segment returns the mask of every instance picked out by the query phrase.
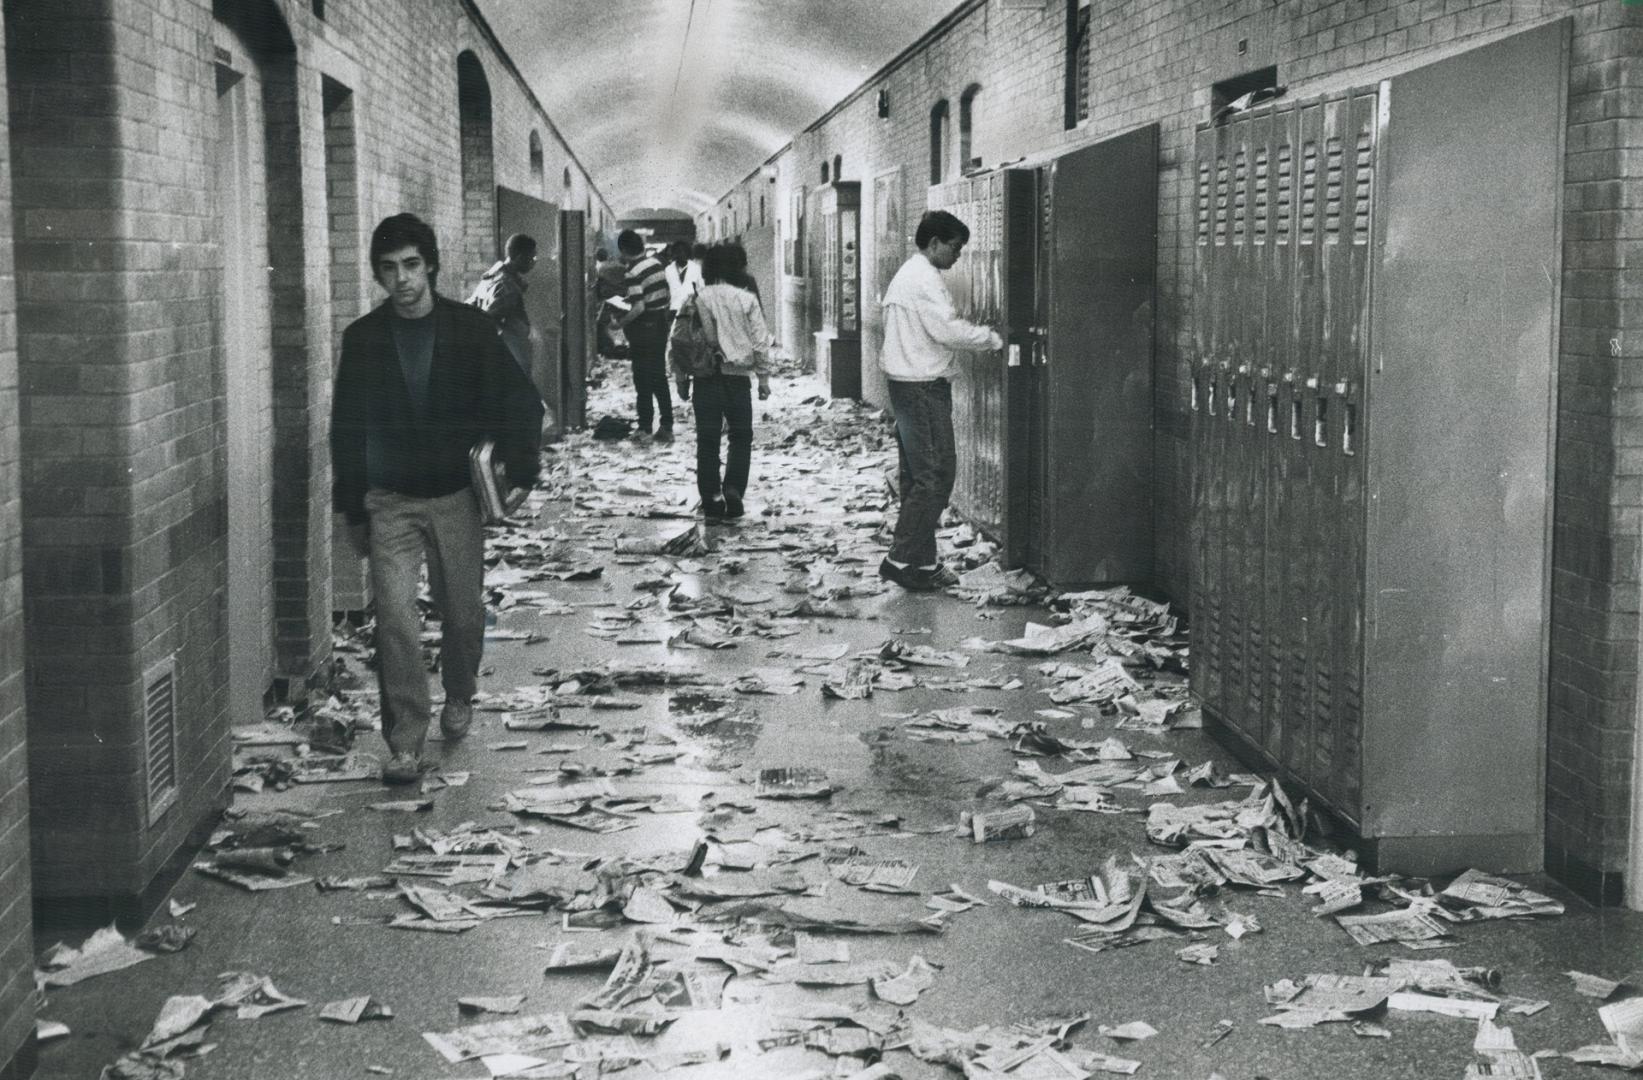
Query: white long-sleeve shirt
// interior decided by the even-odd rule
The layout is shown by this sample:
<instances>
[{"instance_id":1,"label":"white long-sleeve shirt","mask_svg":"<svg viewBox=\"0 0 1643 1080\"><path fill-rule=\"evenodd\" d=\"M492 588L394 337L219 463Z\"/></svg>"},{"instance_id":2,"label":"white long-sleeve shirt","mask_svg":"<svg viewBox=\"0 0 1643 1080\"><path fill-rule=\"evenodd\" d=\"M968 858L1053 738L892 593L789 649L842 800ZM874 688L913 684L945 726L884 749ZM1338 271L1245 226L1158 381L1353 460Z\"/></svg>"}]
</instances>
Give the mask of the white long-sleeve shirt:
<instances>
[{"instance_id":1,"label":"white long-sleeve shirt","mask_svg":"<svg viewBox=\"0 0 1643 1080\"><path fill-rule=\"evenodd\" d=\"M695 296L704 320L715 333L720 348L724 355L723 373L736 375L768 373L771 366L769 357L771 336L758 299L749 291L724 283L701 286Z\"/></svg>"},{"instance_id":2,"label":"white long-sleeve shirt","mask_svg":"<svg viewBox=\"0 0 1643 1080\"><path fill-rule=\"evenodd\" d=\"M892 279L883 299L885 335L878 362L888 380L924 382L953 377L957 374L955 350L996 350L1003 347L998 333L960 318L939 272L920 251L908 259Z\"/></svg>"}]
</instances>

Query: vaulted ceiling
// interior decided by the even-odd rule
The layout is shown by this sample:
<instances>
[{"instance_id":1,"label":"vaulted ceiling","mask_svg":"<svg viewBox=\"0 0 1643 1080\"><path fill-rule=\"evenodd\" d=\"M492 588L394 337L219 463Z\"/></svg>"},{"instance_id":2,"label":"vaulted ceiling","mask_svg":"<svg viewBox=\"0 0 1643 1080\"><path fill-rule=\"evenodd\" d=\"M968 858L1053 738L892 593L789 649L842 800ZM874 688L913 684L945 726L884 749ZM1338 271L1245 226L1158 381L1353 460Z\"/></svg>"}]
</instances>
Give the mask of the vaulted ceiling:
<instances>
[{"instance_id":1,"label":"vaulted ceiling","mask_svg":"<svg viewBox=\"0 0 1643 1080\"><path fill-rule=\"evenodd\" d=\"M476 0L480 9L610 205L620 214L639 207L672 208L694 213L706 207L958 5L959 0Z\"/></svg>"}]
</instances>

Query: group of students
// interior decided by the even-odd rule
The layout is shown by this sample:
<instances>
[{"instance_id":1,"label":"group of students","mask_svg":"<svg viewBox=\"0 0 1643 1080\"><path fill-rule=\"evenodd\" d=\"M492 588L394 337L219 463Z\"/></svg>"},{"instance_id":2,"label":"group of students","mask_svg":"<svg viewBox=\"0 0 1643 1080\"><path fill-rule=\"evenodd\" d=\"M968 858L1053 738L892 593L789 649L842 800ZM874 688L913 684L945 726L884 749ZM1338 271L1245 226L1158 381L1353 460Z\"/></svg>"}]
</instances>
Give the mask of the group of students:
<instances>
[{"instance_id":1,"label":"group of students","mask_svg":"<svg viewBox=\"0 0 1643 1080\"><path fill-rule=\"evenodd\" d=\"M330 436L334 509L345 519L347 543L370 564L382 732L391 754L381 773L387 784L418 780L432 712L417 603L424 564L441 620L439 667L445 695L438 723L446 742L462 739L470 730L484 635L483 524L471 484L470 453L489 439L513 489L530 489L539 472L543 402L490 314L438 294L439 250L433 229L414 215L402 212L381 221L370 236L369 265L387 300L344 330L334 389ZM692 280L674 312L666 272L633 232L623 232L618 243L630 256L623 278L630 309L622 318L633 345L642 428L650 425L649 391L670 433L672 416L664 356L672 337L675 383L682 398L696 397L697 484L706 518L740 517L750 468L753 387L768 398L771 336L740 245L721 242L702 251L700 282ZM957 472L950 392L960 353L1001 350L999 334L959 318L940 272L954 265L970 235L964 223L946 211L930 211L918 223L915 253L895 275L882 300L885 332L879 358L895 414L901 505L890 549L878 574L909 591L937 590L957 579L938 559L935 533ZM721 470L720 443L728 432L729 452ZM688 267L676 263L682 288Z\"/></svg>"},{"instance_id":2,"label":"group of students","mask_svg":"<svg viewBox=\"0 0 1643 1080\"><path fill-rule=\"evenodd\" d=\"M695 247L680 241L667 248L664 258L646 252L640 235L625 229L616 241L625 263L622 285L626 310L614 319L629 345L639 437L650 436L655 421L654 441L666 443L673 439L673 404L669 384L669 368L681 399L695 398L697 486L704 517L712 521L742 517L751 460L754 380L760 399L768 399L772 340L754 279L748 274L746 250L733 240ZM703 349L682 340L695 334L705 335L712 347ZM602 291L613 286L612 275L596 275Z\"/></svg>"}]
</instances>

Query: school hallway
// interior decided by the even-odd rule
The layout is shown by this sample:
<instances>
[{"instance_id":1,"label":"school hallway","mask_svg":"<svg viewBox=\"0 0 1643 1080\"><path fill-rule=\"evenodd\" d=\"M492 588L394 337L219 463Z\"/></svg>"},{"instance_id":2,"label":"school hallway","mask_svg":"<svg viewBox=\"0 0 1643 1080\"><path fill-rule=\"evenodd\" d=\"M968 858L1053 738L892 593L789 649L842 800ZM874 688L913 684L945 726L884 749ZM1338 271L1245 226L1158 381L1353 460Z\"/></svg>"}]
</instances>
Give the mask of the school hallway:
<instances>
[{"instance_id":1,"label":"school hallway","mask_svg":"<svg viewBox=\"0 0 1643 1080\"><path fill-rule=\"evenodd\" d=\"M127 1058L107 1076L198 1078L589 1076L720 1078L1009 1076L1379 1080L1470 1076L1480 1016L1491 1012L1525 1054L1609 1043L1594 995L1565 972L1640 978L1643 913L1592 907L1542 876L1512 879L1541 894L1431 899L1449 880L1366 883L1349 916L1415 908L1436 938L1360 946L1331 915L1313 915L1318 882L1351 872L1320 854L1344 853L1302 808L1288 809L1195 724L1184 691L1185 633L1160 606L1115 594L1006 605L1003 578L959 595L906 593L877 581L895 444L880 412L814 395L814 379L783 375L757 417L747 517L707 526L694 514L694 428L682 402L677 442L595 442L584 432L553 445L524 525L491 533L491 631L474 731L459 745L431 741L421 788L385 788L375 778L275 785L330 761L323 752L292 767L282 740L375 720L364 635L339 637L345 698L236 739L239 788L218 840L196 863L224 862L234 843L298 851L256 890L186 869L144 927L194 930L187 947L46 992L40 1018L69 1028L39 1047L38 1078L90 1078L145 1043L170 997L183 1043ZM960 812L1031 807L1035 831L979 843L957 826ZM626 365L612 364L590 396L589 417L632 414ZM1026 889L1080 879L1066 911L1017 906L994 882ZM351 1023L321 1017L326 1005L367 996L393 1015ZM1538 1061L1545 1077L1597 1077L1594 1067L1553 1056ZM38 930L35 952L84 939L88 927ZM275 1002L259 979L302 1004L241 1020L240 1007ZM383 755L379 735L359 729L349 764ZM943 546L962 570L975 538L949 528ZM1386 979L1306 986L1307 975L1360 976L1372 967ZM1203 818L1148 808L1244 804ZM445 1055L422 1036L478 1029L492 1036L447 1039ZM1102 1033L1138 1021L1157 1033L1133 1040ZM526 1018L522 1034L485 1026Z\"/></svg>"}]
</instances>

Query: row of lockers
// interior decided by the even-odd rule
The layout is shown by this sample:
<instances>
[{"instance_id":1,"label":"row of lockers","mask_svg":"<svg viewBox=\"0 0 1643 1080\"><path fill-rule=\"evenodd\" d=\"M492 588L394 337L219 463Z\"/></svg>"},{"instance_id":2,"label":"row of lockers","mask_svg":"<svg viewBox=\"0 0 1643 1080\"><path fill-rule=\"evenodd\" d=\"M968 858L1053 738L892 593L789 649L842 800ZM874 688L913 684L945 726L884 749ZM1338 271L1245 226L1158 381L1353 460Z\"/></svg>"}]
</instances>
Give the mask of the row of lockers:
<instances>
[{"instance_id":1,"label":"row of lockers","mask_svg":"<svg viewBox=\"0 0 1643 1080\"><path fill-rule=\"evenodd\" d=\"M1363 580L1363 458L1358 452L1358 416L1367 359L1367 262L1374 191L1374 150L1378 94L1372 90L1286 104L1199 133L1196 153L1197 357L1191 388L1195 572L1191 599L1198 691L1217 714L1336 806L1357 807L1360 771L1362 591L1347 585Z\"/></svg>"},{"instance_id":2,"label":"row of lockers","mask_svg":"<svg viewBox=\"0 0 1643 1080\"><path fill-rule=\"evenodd\" d=\"M1198 132L1193 161L1196 256L1190 389L1192 686L1212 723L1358 829L1371 863L1419 873L1473 864L1500 870L1538 869L1541 857L1550 478L1567 26L1558 21L1363 87L1272 104Z\"/></svg>"},{"instance_id":3,"label":"row of lockers","mask_svg":"<svg viewBox=\"0 0 1643 1080\"><path fill-rule=\"evenodd\" d=\"M962 448L952 505L1000 541L1009 565L1024 565L1060 584L1146 581L1152 569L1152 378L1157 236L1157 126L1147 126L1033 165L1026 163L930 188L928 206L953 212L970 227L970 240L947 280L957 308L967 319L999 328L1008 345L1006 356L977 353L962 359L963 375L954 385L954 427Z\"/></svg>"}]
</instances>

